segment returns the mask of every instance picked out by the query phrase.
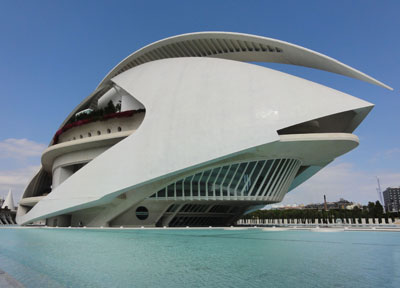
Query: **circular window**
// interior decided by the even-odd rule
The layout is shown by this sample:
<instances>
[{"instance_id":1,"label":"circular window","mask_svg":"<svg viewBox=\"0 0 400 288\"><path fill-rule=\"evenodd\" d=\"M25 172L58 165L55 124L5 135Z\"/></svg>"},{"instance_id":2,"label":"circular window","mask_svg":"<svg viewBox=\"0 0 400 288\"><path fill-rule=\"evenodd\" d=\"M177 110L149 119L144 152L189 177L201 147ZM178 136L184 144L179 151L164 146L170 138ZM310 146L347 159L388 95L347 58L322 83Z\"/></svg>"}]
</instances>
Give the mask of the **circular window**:
<instances>
[{"instance_id":1,"label":"circular window","mask_svg":"<svg viewBox=\"0 0 400 288\"><path fill-rule=\"evenodd\" d=\"M111 130L109 129L107 129L107 133L111 133Z\"/></svg>"},{"instance_id":2,"label":"circular window","mask_svg":"<svg viewBox=\"0 0 400 288\"><path fill-rule=\"evenodd\" d=\"M88 133L88 137L91 137L92 136L90 132Z\"/></svg>"},{"instance_id":3,"label":"circular window","mask_svg":"<svg viewBox=\"0 0 400 288\"><path fill-rule=\"evenodd\" d=\"M136 217L140 220L144 220L148 218L149 213L147 208L143 206L141 206L136 209Z\"/></svg>"},{"instance_id":4,"label":"circular window","mask_svg":"<svg viewBox=\"0 0 400 288\"><path fill-rule=\"evenodd\" d=\"M121 132L122 130L122 128L120 127L118 127L118 131Z\"/></svg>"},{"instance_id":5,"label":"circular window","mask_svg":"<svg viewBox=\"0 0 400 288\"><path fill-rule=\"evenodd\" d=\"M97 131L97 135L101 135L101 131Z\"/></svg>"},{"instance_id":6,"label":"circular window","mask_svg":"<svg viewBox=\"0 0 400 288\"><path fill-rule=\"evenodd\" d=\"M81 140L83 137L81 134L80 136Z\"/></svg>"}]
</instances>

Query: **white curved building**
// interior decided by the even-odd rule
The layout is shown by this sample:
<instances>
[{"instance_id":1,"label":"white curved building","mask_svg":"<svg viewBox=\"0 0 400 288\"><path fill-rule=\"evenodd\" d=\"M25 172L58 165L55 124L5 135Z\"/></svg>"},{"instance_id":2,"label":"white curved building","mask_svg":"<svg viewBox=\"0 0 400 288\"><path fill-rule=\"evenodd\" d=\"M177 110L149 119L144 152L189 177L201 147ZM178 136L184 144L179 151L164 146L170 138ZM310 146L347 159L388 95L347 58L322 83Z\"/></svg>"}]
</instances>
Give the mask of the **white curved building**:
<instances>
[{"instance_id":1,"label":"white curved building","mask_svg":"<svg viewBox=\"0 0 400 288\"><path fill-rule=\"evenodd\" d=\"M248 62L274 62L310 67L348 76L387 88L391 88L367 75L325 55L283 41L251 35L221 32L204 32L176 36L153 43L133 53L112 69L92 94L82 101L65 120L42 156L42 167L27 187L19 204L17 222L22 225L43 221L52 226L209 226L230 225L246 212L266 204L280 202L286 193L308 179L337 157L358 146L358 138L352 133L372 108L372 104L349 95L307 80L253 64ZM119 113L114 113L110 100L118 107Z\"/></svg>"}]
</instances>

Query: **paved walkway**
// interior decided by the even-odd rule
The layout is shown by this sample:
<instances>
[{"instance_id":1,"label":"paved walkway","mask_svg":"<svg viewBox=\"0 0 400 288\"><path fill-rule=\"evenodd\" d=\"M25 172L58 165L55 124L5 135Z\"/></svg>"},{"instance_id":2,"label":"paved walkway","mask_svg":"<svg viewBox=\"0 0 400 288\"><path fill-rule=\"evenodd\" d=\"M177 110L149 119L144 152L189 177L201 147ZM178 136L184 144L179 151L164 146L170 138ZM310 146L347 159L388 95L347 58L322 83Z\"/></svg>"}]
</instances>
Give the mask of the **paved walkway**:
<instances>
[{"instance_id":1,"label":"paved walkway","mask_svg":"<svg viewBox=\"0 0 400 288\"><path fill-rule=\"evenodd\" d=\"M23 288L24 286L19 282L13 278L8 274L2 270L0 270L0 287L3 288Z\"/></svg>"}]
</instances>

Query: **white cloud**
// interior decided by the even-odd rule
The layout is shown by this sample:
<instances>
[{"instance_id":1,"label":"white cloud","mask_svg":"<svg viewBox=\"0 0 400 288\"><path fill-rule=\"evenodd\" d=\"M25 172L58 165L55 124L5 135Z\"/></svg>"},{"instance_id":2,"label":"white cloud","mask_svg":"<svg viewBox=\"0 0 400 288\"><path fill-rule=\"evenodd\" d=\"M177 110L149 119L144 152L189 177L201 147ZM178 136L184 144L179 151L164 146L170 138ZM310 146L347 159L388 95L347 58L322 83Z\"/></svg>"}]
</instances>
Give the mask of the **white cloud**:
<instances>
[{"instance_id":1,"label":"white cloud","mask_svg":"<svg viewBox=\"0 0 400 288\"><path fill-rule=\"evenodd\" d=\"M36 172L37 173L41 166L27 166L27 167L16 169L17 170L0 171L0 196L6 197L9 189L11 189L13 194L14 200L18 200L21 198L23 191Z\"/></svg>"},{"instance_id":2,"label":"white cloud","mask_svg":"<svg viewBox=\"0 0 400 288\"><path fill-rule=\"evenodd\" d=\"M318 203L323 203L323 195L326 195L328 201L335 201L341 198L365 204L369 201L374 201L378 200L376 175L380 178L382 190L388 187L396 187L400 186L400 173L393 173L385 171L375 174L371 172L358 169L350 163L340 163L338 164L329 166L323 169L313 177L297 188L286 195L283 204Z\"/></svg>"},{"instance_id":3,"label":"white cloud","mask_svg":"<svg viewBox=\"0 0 400 288\"><path fill-rule=\"evenodd\" d=\"M398 161L396 160L400 159L400 148L396 148L389 149L378 152L372 157L371 156L370 162L375 163L381 161L393 160Z\"/></svg>"},{"instance_id":4,"label":"white cloud","mask_svg":"<svg viewBox=\"0 0 400 288\"><path fill-rule=\"evenodd\" d=\"M19 200L25 188L31 179L40 167L40 157L42 153L46 148L46 144L39 143L26 139L20 139L11 138L0 141L0 196L6 196L10 188L13 192L14 200Z\"/></svg>"},{"instance_id":5,"label":"white cloud","mask_svg":"<svg viewBox=\"0 0 400 288\"><path fill-rule=\"evenodd\" d=\"M385 157L388 157L386 158L392 157L396 155L400 155L400 148L392 148L394 149L389 149L385 151L384 152Z\"/></svg>"},{"instance_id":6,"label":"white cloud","mask_svg":"<svg viewBox=\"0 0 400 288\"><path fill-rule=\"evenodd\" d=\"M18 160L25 159L31 157L39 157L46 148L46 145L39 143L26 139L22 139L8 138L0 142L0 158L7 158L20 159Z\"/></svg>"}]
</instances>

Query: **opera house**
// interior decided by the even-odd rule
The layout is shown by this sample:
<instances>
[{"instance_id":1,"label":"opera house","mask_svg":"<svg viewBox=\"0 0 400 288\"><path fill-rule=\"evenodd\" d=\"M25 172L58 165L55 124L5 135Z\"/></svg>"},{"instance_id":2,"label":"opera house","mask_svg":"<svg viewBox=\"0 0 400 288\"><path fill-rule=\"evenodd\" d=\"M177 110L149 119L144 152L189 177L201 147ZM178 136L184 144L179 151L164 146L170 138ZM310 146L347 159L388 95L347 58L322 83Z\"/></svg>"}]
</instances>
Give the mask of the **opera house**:
<instances>
[{"instance_id":1,"label":"opera house","mask_svg":"<svg viewBox=\"0 0 400 288\"><path fill-rule=\"evenodd\" d=\"M147 227L212 226L231 225L244 214L270 203L281 202L287 192L304 182L337 157L355 148L359 143L357 136L352 133L372 109L373 104L325 86L253 63L258 62L272 62L309 67L347 76L386 88L391 88L363 73L327 56L302 47L279 40L246 34L222 32L203 32L180 35L155 42L131 54L110 71L96 89L75 108L60 126L41 158L42 167L29 183L19 203L17 222L22 225L43 223L49 226L125 227L143 226Z\"/></svg>"}]
</instances>

